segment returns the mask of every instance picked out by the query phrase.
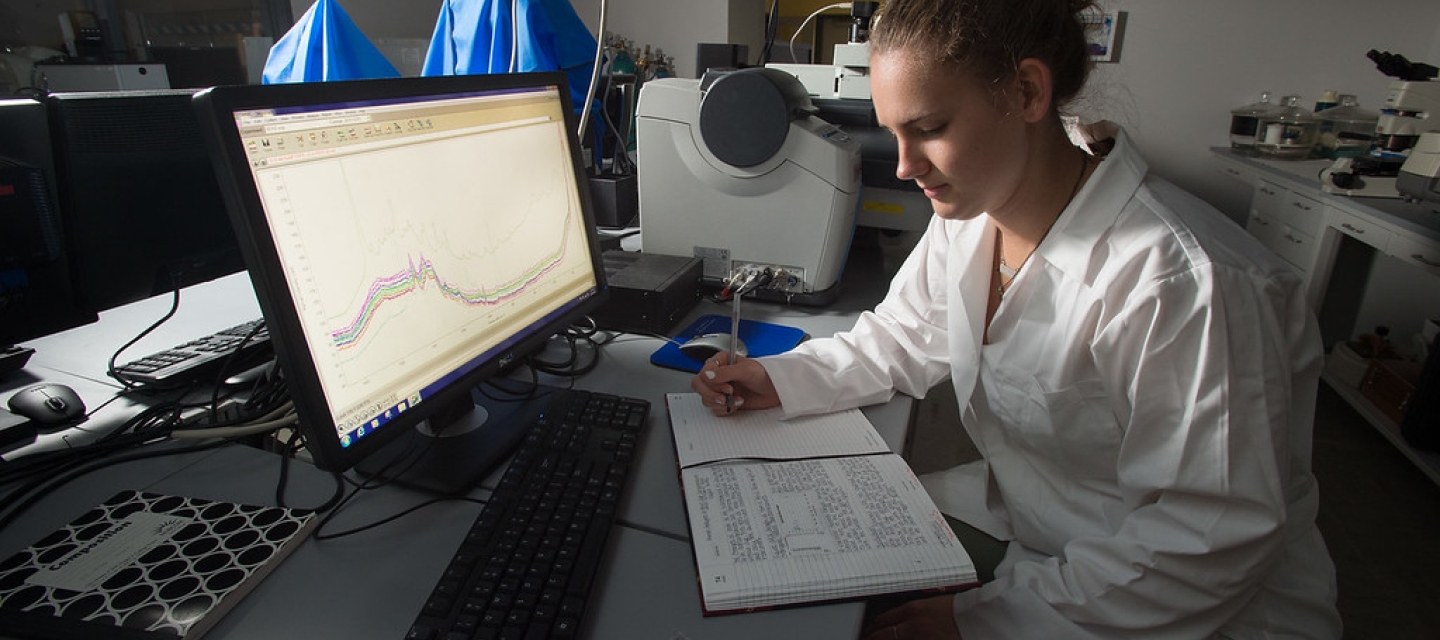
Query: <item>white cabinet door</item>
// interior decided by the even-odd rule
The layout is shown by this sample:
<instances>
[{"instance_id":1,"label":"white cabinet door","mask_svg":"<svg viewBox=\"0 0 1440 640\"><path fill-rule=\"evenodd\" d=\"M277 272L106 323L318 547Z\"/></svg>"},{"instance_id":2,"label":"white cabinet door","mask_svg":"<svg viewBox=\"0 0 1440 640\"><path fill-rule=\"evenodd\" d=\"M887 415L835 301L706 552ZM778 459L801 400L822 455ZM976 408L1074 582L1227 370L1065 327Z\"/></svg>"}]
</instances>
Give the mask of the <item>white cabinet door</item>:
<instances>
[{"instance_id":1,"label":"white cabinet door","mask_svg":"<svg viewBox=\"0 0 1440 640\"><path fill-rule=\"evenodd\" d=\"M1317 201L1262 179L1257 181L1246 229L1264 244L1295 267L1303 274L1307 274L1313 269L1317 248L1318 233L1325 224L1325 207Z\"/></svg>"},{"instance_id":2,"label":"white cabinet door","mask_svg":"<svg viewBox=\"0 0 1440 640\"><path fill-rule=\"evenodd\" d=\"M1394 234L1388 229L1375 222L1371 219L1359 217L1341 209L1330 207L1330 226L1353 238L1361 241L1380 251L1386 251L1392 241Z\"/></svg>"},{"instance_id":3,"label":"white cabinet door","mask_svg":"<svg viewBox=\"0 0 1440 640\"><path fill-rule=\"evenodd\" d=\"M1411 235L1395 235L1391 239L1386 252L1433 275L1440 276L1440 243L1430 239Z\"/></svg>"}]
</instances>

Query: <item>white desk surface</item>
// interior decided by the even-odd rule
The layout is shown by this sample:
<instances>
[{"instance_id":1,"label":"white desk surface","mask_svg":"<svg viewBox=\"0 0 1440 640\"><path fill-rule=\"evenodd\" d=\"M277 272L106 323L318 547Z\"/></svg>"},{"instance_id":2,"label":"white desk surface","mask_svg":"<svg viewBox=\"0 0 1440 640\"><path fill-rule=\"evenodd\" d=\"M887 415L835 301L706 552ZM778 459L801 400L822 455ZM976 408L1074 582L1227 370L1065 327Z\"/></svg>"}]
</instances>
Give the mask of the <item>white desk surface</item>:
<instances>
[{"instance_id":1,"label":"white desk surface","mask_svg":"<svg viewBox=\"0 0 1440 640\"><path fill-rule=\"evenodd\" d=\"M1329 160L1274 160L1245 155L1226 147L1211 147L1212 153L1231 162L1237 163L1257 172L1261 176L1314 190L1306 194L1343 209L1377 217L1399 228L1422 237L1440 241L1440 203L1418 204L1408 203L1398 198L1374 197L1355 197L1323 192L1319 174L1333 163Z\"/></svg>"},{"instance_id":2,"label":"white desk surface","mask_svg":"<svg viewBox=\"0 0 1440 640\"><path fill-rule=\"evenodd\" d=\"M648 355L662 344L658 339L626 335L603 349L601 367L576 382L578 388L642 398L651 402L651 415L594 590L582 637L626 639L837 638L857 636L863 614L863 603L846 603L707 618L702 616L663 394L688 390L689 374L650 365ZM305 542L210 632L206 638L346 637L353 638L402 638L480 506L458 501L436 505L377 529L335 540ZM125 487L260 504L273 504L280 458L249 447L234 446L212 451L164 457L107 468L65 485L0 534L0 557L8 556ZM120 345L169 310L170 298L164 295L103 314L99 323L28 343L38 351L23 374L0 380L0 395L37 381L62 382L76 388L89 407L99 406L119 389L105 374L105 361ZM127 353L131 359L261 316L244 274L184 290L178 315ZM873 306L885 289L879 269L853 268L844 296L828 308L812 309L746 302L743 317L799 326L815 337L848 328L859 311ZM361 495L338 515L327 532L369 523L427 498L401 487L388 487ZM864 409L893 450L902 451L908 428L912 399L901 395L889 403ZM320 505L335 488L329 475L304 464L292 464L288 498L292 506ZM121 399L88 423L92 428L121 422L141 405ZM702 302L676 329L700 315L725 311L712 302Z\"/></svg>"}]
</instances>

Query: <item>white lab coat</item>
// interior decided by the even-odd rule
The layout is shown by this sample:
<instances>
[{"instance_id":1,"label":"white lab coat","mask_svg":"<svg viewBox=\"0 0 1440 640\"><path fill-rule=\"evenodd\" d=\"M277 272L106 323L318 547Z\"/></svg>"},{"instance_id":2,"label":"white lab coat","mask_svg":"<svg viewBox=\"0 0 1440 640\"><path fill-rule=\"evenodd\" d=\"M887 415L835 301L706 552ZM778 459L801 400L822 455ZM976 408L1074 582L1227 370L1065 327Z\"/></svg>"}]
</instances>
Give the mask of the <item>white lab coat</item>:
<instances>
[{"instance_id":1,"label":"white lab coat","mask_svg":"<svg viewBox=\"0 0 1440 640\"><path fill-rule=\"evenodd\" d=\"M981 341L995 243L993 223L985 216L966 222L935 219L892 283L887 298L846 333L809 342L787 354L761 359L791 416L886 401L895 390L918 397L949 376L960 401L963 426L985 459L922 479L943 511L1011 543L993 582L955 596L955 619L964 638L1339 638L1334 568L1314 522L1319 498L1310 463L1314 402L1323 357L1317 326L1303 296L1300 278L1237 226L1200 200L1151 175L1123 132L1114 130L1115 146L1019 273L993 318L987 345Z\"/></svg>"}]
</instances>

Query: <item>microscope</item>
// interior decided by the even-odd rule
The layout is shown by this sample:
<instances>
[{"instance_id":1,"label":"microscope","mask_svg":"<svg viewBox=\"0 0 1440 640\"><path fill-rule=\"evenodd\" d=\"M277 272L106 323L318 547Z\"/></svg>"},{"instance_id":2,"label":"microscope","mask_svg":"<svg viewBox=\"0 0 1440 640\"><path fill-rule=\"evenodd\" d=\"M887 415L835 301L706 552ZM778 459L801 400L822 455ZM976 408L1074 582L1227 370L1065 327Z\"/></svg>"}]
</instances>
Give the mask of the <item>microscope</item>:
<instances>
[{"instance_id":1,"label":"microscope","mask_svg":"<svg viewBox=\"0 0 1440 640\"><path fill-rule=\"evenodd\" d=\"M1428 64L1412 62L1399 55L1371 50L1367 54L1381 72L1397 80L1391 81L1376 127L1376 139L1369 153L1363 157L1338 159L1331 167L1322 172L1322 188L1327 192L1351 196L1383 197L1398 198L1403 197L1396 185L1396 179L1423 134L1440 131L1440 82L1434 81L1440 70Z\"/></svg>"}]
</instances>

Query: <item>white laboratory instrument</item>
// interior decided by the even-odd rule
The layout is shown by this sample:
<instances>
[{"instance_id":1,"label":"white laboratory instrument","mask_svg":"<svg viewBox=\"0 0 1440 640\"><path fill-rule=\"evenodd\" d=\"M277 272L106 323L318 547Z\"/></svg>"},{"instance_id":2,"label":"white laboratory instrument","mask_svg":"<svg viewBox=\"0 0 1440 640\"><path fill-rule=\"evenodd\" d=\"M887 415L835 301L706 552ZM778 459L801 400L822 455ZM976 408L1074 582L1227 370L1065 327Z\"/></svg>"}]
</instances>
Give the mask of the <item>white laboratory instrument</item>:
<instances>
[{"instance_id":1,"label":"white laboratory instrument","mask_svg":"<svg viewBox=\"0 0 1440 640\"><path fill-rule=\"evenodd\" d=\"M1322 187L1326 192L1352 196L1401 198L1401 194L1396 185L1398 169L1405 163L1423 134L1440 131L1440 81L1394 81L1389 84L1387 96L1381 109L1376 128L1376 143L1368 157L1342 158L1323 171L1321 177Z\"/></svg>"},{"instance_id":2,"label":"white laboratory instrument","mask_svg":"<svg viewBox=\"0 0 1440 640\"><path fill-rule=\"evenodd\" d=\"M1440 205L1440 130L1421 134L1401 168L1396 179L1396 187L1402 198L1410 202L1429 203L1433 208Z\"/></svg>"},{"instance_id":3,"label":"white laboratory instrument","mask_svg":"<svg viewBox=\"0 0 1440 640\"><path fill-rule=\"evenodd\" d=\"M1377 144L1387 152L1404 154L1416 144L1421 134L1440 130L1440 81L1394 81L1389 84L1387 96L1381 109L1376 129Z\"/></svg>"},{"instance_id":4,"label":"white laboratory instrument","mask_svg":"<svg viewBox=\"0 0 1440 640\"><path fill-rule=\"evenodd\" d=\"M774 63L765 66L794 75L804 86L816 105L819 117L838 126L860 142L862 153L862 188L857 220L859 226L902 231L924 231L930 220L934 207L913 182L897 179L898 148L895 139L878 125L871 101L869 70L869 49L866 41L834 44L833 65Z\"/></svg>"},{"instance_id":5,"label":"white laboratory instrument","mask_svg":"<svg viewBox=\"0 0 1440 640\"><path fill-rule=\"evenodd\" d=\"M39 81L39 87L49 92L107 91L159 90L170 88L166 65L157 63L40 63L35 65Z\"/></svg>"},{"instance_id":6,"label":"white laboratory instrument","mask_svg":"<svg viewBox=\"0 0 1440 640\"><path fill-rule=\"evenodd\" d=\"M702 258L704 282L717 287L734 271L751 265L785 274L752 296L813 305L829 304L839 292L838 282L853 234L860 183L860 151L858 143L839 128L812 115L813 105L795 77L772 69L752 68L708 72L702 80L669 78L647 82L641 90L636 114L641 242L643 252Z\"/></svg>"}]
</instances>

